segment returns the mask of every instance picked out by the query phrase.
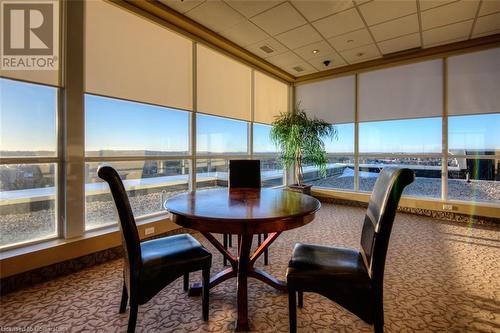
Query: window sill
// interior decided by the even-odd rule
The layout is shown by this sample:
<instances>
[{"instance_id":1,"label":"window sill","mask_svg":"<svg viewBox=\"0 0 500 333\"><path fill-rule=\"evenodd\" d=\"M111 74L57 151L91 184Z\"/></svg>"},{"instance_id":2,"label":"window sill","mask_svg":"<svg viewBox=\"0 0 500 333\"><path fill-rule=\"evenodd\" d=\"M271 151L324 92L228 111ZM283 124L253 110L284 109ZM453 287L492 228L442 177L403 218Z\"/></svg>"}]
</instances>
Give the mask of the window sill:
<instances>
[{"instance_id":1,"label":"window sill","mask_svg":"<svg viewBox=\"0 0 500 333\"><path fill-rule=\"evenodd\" d=\"M483 202L470 202L455 200L449 200L445 201L437 198L428 198L407 196L403 196L400 201L400 207L424 209L462 214L479 216L491 218L498 218L500 215L500 204ZM339 190L326 188L312 187L312 193L314 196L328 198L356 201L366 203L368 203L371 193L365 192L357 192L345 190Z\"/></svg>"},{"instance_id":2,"label":"window sill","mask_svg":"<svg viewBox=\"0 0 500 333\"><path fill-rule=\"evenodd\" d=\"M119 229L117 225L112 225L105 227L87 231L83 236L70 239L54 239L38 243L3 251L0 254L0 278L4 278L9 276L72 259L121 245L121 237L119 233ZM148 218L142 220L137 223L139 234L141 239L154 236L160 234L179 228L176 224L175 225L166 213L162 215ZM154 232L145 236L145 229L154 227Z\"/></svg>"}]
</instances>

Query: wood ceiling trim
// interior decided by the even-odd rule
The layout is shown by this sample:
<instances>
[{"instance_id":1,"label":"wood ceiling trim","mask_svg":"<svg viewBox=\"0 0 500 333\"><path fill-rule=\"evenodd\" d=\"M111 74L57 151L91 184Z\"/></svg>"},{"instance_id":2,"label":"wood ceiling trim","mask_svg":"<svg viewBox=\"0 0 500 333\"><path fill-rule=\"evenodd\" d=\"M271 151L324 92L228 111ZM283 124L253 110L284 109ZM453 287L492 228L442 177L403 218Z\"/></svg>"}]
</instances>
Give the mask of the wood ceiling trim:
<instances>
[{"instance_id":1,"label":"wood ceiling trim","mask_svg":"<svg viewBox=\"0 0 500 333\"><path fill-rule=\"evenodd\" d=\"M134 12L137 14L151 18L156 18L155 21L194 40L209 45L230 56L246 63L252 67L263 71L290 84L294 82L296 77L274 65L257 56L200 24L181 14L157 1L149 0L109 0L118 5Z\"/></svg>"},{"instance_id":2,"label":"wood ceiling trim","mask_svg":"<svg viewBox=\"0 0 500 333\"><path fill-rule=\"evenodd\" d=\"M310 82L318 81L330 78L354 74L367 71L423 61L433 59L485 49L492 48L500 46L500 34L497 34L488 36L424 49L407 52L400 52L391 56L387 56L369 61L354 64L297 77L294 83L298 85Z\"/></svg>"}]
</instances>

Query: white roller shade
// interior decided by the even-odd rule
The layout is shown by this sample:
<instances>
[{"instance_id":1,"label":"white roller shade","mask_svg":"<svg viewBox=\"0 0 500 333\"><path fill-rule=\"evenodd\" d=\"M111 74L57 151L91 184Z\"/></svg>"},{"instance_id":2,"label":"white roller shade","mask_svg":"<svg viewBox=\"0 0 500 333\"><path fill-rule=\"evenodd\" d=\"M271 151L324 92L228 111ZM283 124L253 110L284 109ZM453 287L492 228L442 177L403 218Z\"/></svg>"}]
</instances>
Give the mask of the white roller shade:
<instances>
[{"instance_id":1,"label":"white roller shade","mask_svg":"<svg viewBox=\"0 0 500 333\"><path fill-rule=\"evenodd\" d=\"M500 48L494 49L457 56L448 58L448 114L453 115L480 114L500 112Z\"/></svg>"},{"instance_id":2,"label":"white roller shade","mask_svg":"<svg viewBox=\"0 0 500 333\"><path fill-rule=\"evenodd\" d=\"M296 102L300 102L302 108L304 108L308 114L333 124L348 123L354 122L355 116L355 76L347 76L324 81L301 85L296 88Z\"/></svg>"},{"instance_id":3,"label":"white roller shade","mask_svg":"<svg viewBox=\"0 0 500 333\"><path fill-rule=\"evenodd\" d=\"M102 1L86 1L86 63L86 91L90 93L185 109L192 109L192 41L152 22L116 6Z\"/></svg>"},{"instance_id":4,"label":"white roller shade","mask_svg":"<svg viewBox=\"0 0 500 333\"><path fill-rule=\"evenodd\" d=\"M15 44L25 54L20 56L14 55L8 55L0 57L2 62L8 60L10 65L17 68L16 70L6 70L0 65L0 76L2 77L55 86L60 86L59 71L61 64L59 39L60 41L60 22L59 18L60 2L56 0L46 0L43 5L49 4L53 4L51 14L42 10L42 26L44 30L48 30L52 32L51 36L44 35L45 38L40 38L32 32L29 38L24 34L27 22L22 21L27 9L17 8L17 17L12 13L15 11L8 11L4 7L5 12L3 13L1 33L3 35L4 24L3 20L7 15L11 15L11 35L14 35L10 42ZM29 54L31 46L36 53L36 48L46 48L50 54L41 55L41 56ZM0 1L0 5L15 5L16 1L11 1L7 4ZM1 48L4 50L7 46L7 41L2 37L2 42L6 44ZM43 16L47 14L52 16L51 18ZM36 69L37 64L43 69ZM21 6L27 2L20 2ZM34 1L34 5L39 4ZM25 70L19 68L29 68ZM25 38L22 38L23 34Z\"/></svg>"},{"instance_id":5,"label":"white roller shade","mask_svg":"<svg viewBox=\"0 0 500 333\"><path fill-rule=\"evenodd\" d=\"M254 83L254 121L262 123L272 123L275 117L281 112L288 112L288 85L282 82L255 70Z\"/></svg>"},{"instance_id":6,"label":"white roller shade","mask_svg":"<svg viewBox=\"0 0 500 333\"><path fill-rule=\"evenodd\" d=\"M359 75L359 111L359 122L432 117L442 115L443 90L442 59L384 69L366 73Z\"/></svg>"},{"instance_id":7,"label":"white roller shade","mask_svg":"<svg viewBox=\"0 0 500 333\"><path fill-rule=\"evenodd\" d=\"M250 121L251 117L251 69L248 67L232 59L202 45L197 45L197 107L198 111L214 115Z\"/></svg>"}]
</instances>

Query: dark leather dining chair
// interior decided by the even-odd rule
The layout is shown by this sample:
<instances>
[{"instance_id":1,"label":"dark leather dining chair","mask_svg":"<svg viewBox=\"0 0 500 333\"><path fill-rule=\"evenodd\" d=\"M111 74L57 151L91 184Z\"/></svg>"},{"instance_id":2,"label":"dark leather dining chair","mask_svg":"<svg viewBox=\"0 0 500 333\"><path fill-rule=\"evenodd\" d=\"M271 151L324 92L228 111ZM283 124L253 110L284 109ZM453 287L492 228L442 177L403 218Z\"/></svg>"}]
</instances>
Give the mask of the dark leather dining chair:
<instances>
[{"instance_id":1,"label":"dark leather dining chair","mask_svg":"<svg viewBox=\"0 0 500 333\"><path fill-rule=\"evenodd\" d=\"M229 160L229 189L234 188L261 188L261 179L260 160ZM232 245L232 235L228 234L223 234L223 244L225 249ZM262 240L262 235L265 240L269 234L258 234L258 245L260 245ZM268 249L266 249L264 253L264 264L268 266ZM224 256L224 265L227 265L227 260Z\"/></svg>"},{"instance_id":2,"label":"dark leather dining chair","mask_svg":"<svg viewBox=\"0 0 500 333\"><path fill-rule=\"evenodd\" d=\"M188 234L182 234L141 242L127 194L119 175L111 166L100 166L97 175L108 183L118 212L123 245L125 254L124 259L123 285L121 302L119 312L124 313L129 299L130 309L128 328L128 332L134 332L137 318L138 306L146 303L166 286L178 278L184 275L184 290L187 291L190 272L202 270L202 281L203 285L202 298L202 305L203 319L208 321L209 291L209 280L212 257L210 252L201 245L195 238Z\"/></svg>"},{"instance_id":3,"label":"dark leather dining chair","mask_svg":"<svg viewBox=\"0 0 500 333\"><path fill-rule=\"evenodd\" d=\"M294 248L287 272L287 281L289 296L289 310L290 332L296 332L296 298L298 293L299 308L303 306L303 292L314 292L322 295L337 303L356 315L369 324L374 324L375 332L383 332L384 319L383 304L383 281L386 256L392 227L400 197L405 187L414 181L415 174L410 169L392 168L384 168L379 175L372 192L362 228L360 250L343 248L304 244L296 244Z\"/></svg>"}]
</instances>

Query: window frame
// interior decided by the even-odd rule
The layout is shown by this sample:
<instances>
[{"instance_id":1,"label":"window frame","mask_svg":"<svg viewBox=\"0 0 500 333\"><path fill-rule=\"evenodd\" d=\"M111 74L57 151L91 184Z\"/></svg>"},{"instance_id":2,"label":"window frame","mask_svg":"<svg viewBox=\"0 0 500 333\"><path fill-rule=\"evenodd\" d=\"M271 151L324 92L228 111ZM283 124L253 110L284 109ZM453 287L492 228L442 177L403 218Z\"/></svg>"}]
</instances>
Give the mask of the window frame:
<instances>
[{"instance_id":1,"label":"window frame","mask_svg":"<svg viewBox=\"0 0 500 333\"><path fill-rule=\"evenodd\" d=\"M14 157L8 156L0 157L0 165L6 165L45 164L55 164L54 186L55 190L54 207L54 220L55 234L45 237L40 237L29 240L13 243L0 247L1 251L23 247L29 245L37 244L49 241L63 237L64 226L63 222L65 198L62 187L63 181L63 167L64 161L62 156L63 144L63 130L61 125L63 117L62 113L63 107L61 102L62 96L61 87L53 85L39 83L10 78L4 78L21 83L54 88L56 91L55 121L56 121L55 128L56 144L54 156L41 156L43 157L33 156Z\"/></svg>"}]
</instances>

